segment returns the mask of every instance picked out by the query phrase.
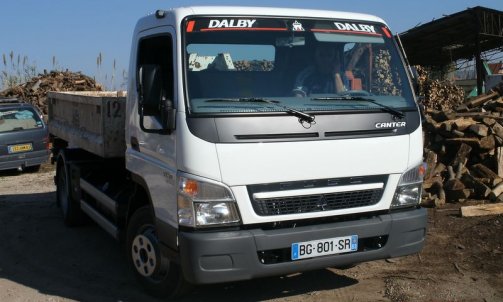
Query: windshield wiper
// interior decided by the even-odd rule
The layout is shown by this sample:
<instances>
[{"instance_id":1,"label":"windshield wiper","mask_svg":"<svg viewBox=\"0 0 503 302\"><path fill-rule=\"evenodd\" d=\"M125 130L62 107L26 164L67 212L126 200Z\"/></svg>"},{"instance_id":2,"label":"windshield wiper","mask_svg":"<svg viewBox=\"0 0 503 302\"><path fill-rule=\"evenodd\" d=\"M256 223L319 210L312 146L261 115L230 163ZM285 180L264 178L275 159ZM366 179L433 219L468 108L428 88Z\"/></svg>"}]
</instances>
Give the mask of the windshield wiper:
<instances>
[{"instance_id":1,"label":"windshield wiper","mask_svg":"<svg viewBox=\"0 0 503 302\"><path fill-rule=\"evenodd\" d=\"M204 102L226 102L259 103L265 103L270 104L285 110L285 112L297 117L300 123L305 122L310 124L315 121L315 116L306 113L292 108L284 105L280 105L278 101L264 98L256 98L250 97L252 98L232 98L210 99Z\"/></svg>"},{"instance_id":2,"label":"windshield wiper","mask_svg":"<svg viewBox=\"0 0 503 302\"><path fill-rule=\"evenodd\" d=\"M394 117L401 118L405 117L404 113L386 105L379 103L372 99L362 97L352 96L337 96L333 97L321 97L313 98L310 100L329 101L363 101L371 103L380 107L382 111L387 112L393 115Z\"/></svg>"}]
</instances>

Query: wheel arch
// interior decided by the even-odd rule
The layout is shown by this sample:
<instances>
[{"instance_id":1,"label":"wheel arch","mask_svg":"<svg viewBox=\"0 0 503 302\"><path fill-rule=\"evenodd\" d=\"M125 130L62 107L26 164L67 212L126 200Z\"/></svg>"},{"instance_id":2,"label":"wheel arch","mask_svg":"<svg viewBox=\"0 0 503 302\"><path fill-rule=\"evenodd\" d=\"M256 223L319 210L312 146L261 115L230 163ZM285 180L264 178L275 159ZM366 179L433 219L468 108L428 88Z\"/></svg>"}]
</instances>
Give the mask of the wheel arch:
<instances>
[{"instance_id":1,"label":"wheel arch","mask_svg":"<svg viewBox=\"0 0 503 302\"><path fill-rule=\"evenodd\" d=\"M152 218L155 218L155 214L152 199L150 195L146 181L140 176L131 172L131 178L133 183L135 187L134 189L134 193L131 197L128 207L126 218L126 225L128 224L131 217L135 211L144 206L149 206L151 212Z\"/></svg>"},{"instance_id":2,"label":"wheel arch","mask_svg":"<svg viewBox=\"0 0 503 302\"><path fill-rule=\"evenodd\" d=\"M154 223L155 222L157 234L163 245L163 253L167 255L170 259L178 261L178 229L156 218L152 199L148 189L148 186L145 180L137 174L131 173L131 178L135 186L135 192L131 198L128 210L126 224L126 229L131 218L135 211L144 206L149 206Z\"/></svg>"}]
</instances>

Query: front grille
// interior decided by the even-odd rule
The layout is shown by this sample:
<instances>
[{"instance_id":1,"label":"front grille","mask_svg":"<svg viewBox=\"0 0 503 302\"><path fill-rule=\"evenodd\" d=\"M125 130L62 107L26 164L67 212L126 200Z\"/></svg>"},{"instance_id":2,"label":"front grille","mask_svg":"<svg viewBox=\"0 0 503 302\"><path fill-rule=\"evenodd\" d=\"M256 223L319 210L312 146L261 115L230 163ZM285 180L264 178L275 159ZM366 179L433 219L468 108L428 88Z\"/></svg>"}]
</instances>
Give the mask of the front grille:
<instances>
[{"instance_id":1,"label":"front grille","mask_svg":"<svg viewBox=\"0 0 503 302\"><path fill-rule=\"evenodd\" d=\"M262 199L257 199L253 200L253 206L257 214L262 216L281 215L316 212L343 209L375 205L381 199L383 192L383 188L378 189L374 189L354 191L333 193L287 197L282 197Z\"/></svg>"}]
</instances>

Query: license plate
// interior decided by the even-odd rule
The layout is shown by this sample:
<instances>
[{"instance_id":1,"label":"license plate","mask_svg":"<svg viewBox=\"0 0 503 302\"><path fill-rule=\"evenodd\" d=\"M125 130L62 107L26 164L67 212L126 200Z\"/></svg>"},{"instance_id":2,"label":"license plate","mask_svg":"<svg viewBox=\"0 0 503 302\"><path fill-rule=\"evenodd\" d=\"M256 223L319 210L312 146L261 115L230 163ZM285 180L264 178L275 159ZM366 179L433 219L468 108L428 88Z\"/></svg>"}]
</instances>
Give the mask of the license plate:
<instances>
[{"instance_id":1,"label":"license plate","mask_svg":"<svg viewBox=\"0 0 503 302\"><path fill-rule=\"evenodd\" d=\"M291 249L291 254L292 260L297 260L306 258L310 258L328 255L344 253L349 252L353 252L358 250L358 235L350 235L352 236L339 237L317 240L295 243L292 244Z\"/></svg>"},{"instance_id":2,"label":"license plate","mask_svg":"<svg viewBox=\"0 0 503 302\"><path fill-rule=\"evenodd\" d=\"M21 144L8 146L8 153L17 153L21 152L32 151L33 149L32 144L30 143L28 144Z\"/></svg>"}]
</instances>

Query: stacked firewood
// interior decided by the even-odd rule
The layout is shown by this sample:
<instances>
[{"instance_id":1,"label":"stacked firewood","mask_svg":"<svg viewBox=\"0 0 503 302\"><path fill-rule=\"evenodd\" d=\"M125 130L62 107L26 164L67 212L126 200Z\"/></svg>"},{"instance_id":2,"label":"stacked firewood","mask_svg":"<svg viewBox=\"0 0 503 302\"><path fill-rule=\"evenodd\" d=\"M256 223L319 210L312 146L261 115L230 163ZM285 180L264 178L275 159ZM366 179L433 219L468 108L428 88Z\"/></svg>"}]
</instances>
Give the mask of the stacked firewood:
<instances>
[{"instance_id":1,"label":"stacked firewood","mask_svg":"<svg viewBox=\"0 0 503 302\"><path fill-rule=\"evenodd\" d=\"M465 94L463 89L452 82L453 81L445 80L432 79L430 72L426 69L420 66L415 66L418 74L418 79L419 89L418 94L422 99L421 101L425 108L444 111L451 110L455 108L464 102Z\"/></svg>"},{"instance_id":2,"label":"stacked firewood","mask_svg":"<svg viewBox=\"0 0 503 302\"><path fill-rule=\"evenodd\" d=\"M488 199L494 202L503 202L503 82L500 86L486 94L472 99L460 105L454 110L441 111L428 109L423 127L424 131L425 159L428 167L425 175L423 203L439 206L447 202L456 202L468 199Z\"/></svg>"},{"instance_id":3,"label":"stacked firewood","mask_svg":"<svg viewBox=\"0 0 503 302\"><path fill-rule=\"evenodd\" d=\"M374 57L374 65L373 76L372 91L380 95L401 95L401 90L397 87L401 87L400 77L396 75L396 71L392 69L391 56L388 50L380 50L378 54Z\"/></svg>"},{"instance_id":4,"label":"stacked firewood","mask_svg":"<svg viewBox=\"0 0 503 302\"><path fill-rule=\"evenodd\" d=\"M250 61L244 60L239 60L233 62L235 68L239 71L270 71L274 69L274 63L273 61L263 60L254 60Z\"/></svg>"},{"instance_id":5,"label":"stacked firewood","mask_svg":"<svg viewBox=\"0 0 503 302\"><path fill-rule=\"evenodd\" d=\"M43 114L47 114L48 107L46 95L48 91L101 91L102 89L101 85L96 83L95 80L87 76L77 73L66 71L53 71L51 72L45 72L45 73L33 78L29 81L20 85L0 91L0 96L5 97L14 97L31 103L39 109Z\"/></svg>"}]
</instances>

